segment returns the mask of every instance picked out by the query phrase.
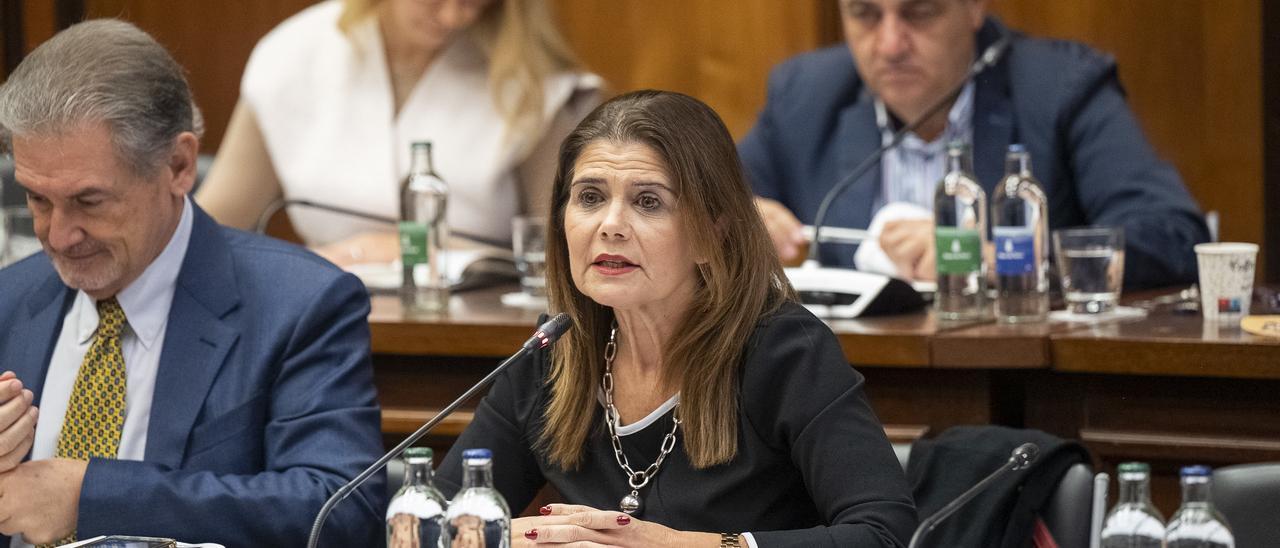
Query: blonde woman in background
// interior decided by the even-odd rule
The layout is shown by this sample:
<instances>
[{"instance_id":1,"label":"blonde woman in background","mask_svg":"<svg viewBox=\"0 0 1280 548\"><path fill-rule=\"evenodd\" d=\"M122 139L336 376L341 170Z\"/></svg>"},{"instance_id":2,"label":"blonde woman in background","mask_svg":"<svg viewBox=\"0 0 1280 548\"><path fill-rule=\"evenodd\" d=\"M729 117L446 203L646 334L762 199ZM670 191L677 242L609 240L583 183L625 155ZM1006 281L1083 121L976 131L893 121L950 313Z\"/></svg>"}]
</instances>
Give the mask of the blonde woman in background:
<instances>
[{"instance_id":1,"label":"blonde woman in background","mask_svg":"<svg viewBox=\"0 0 1280 548\"><path fill-rule=\"evenodd\" d=\"M436 171L451 185L448 221L454 233L502 243L511 238L510 218L521 212L543 209L553 176L558 143L598 101L600 78L584 72L556 28L542 0L327 0L298 13L278 26L257 44L244 72L239 100L213 166L195 199L222 224L250 229L272 204L283 198L302 199L392 218L398 214L400 180L408 173L410 142L432 141ZM339 265L393 261L399 254L394 227L299 206L289 209L292 224L306 244Z\"/></svg>"}]
</instances>

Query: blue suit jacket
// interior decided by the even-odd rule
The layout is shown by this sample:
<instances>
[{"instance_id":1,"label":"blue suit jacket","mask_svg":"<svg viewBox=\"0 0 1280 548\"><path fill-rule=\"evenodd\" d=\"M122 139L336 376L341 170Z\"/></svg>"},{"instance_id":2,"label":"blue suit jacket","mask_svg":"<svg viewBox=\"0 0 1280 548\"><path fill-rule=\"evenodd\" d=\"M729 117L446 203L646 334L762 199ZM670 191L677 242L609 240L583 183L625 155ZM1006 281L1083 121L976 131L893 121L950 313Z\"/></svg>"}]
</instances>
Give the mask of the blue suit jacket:
<instances>
[{"instance_id":1,"label":"blue suit jacket","mask_svg":"<svg viewBox=\"0 0 1280 548\"><path fill-rule=\"evenodd\" d=\"M1197 279L1193 244L1208 240L1208 233L1198 208L1173 167L1157 157L1126 102L1113 59L1075 42L1033 39L1016 34L1003 60L976 79L973 122L974 170L989 196L1003 175L1005 151L1010 143L1024 143L1031 154L1034 175L1041 181L1049 199L1049 221L1052 228L1086 225L1124 226L1126 245L1125 285L1130 288L1188 283ZM738 146L746 172L757 195L781 201L803 222L810 225L826 192L881 145L871 93L863 86L849 50L843 45L800 55L776 67L770 77L767 103L753 129ZM838 199L828 214L827 225L866 229L873 214L873 200L881 191L881 171L873 168ZM823 260L828 264L852 264L852 249L824 243ZM976 37L979 52L1007 30L990 17Z\"/></svg>"},{"instance_id":2,"label":"blue suit jacket","mask_svg":"<svg viewBox=\"0 0 1280 548\"><path fill-rule=\"evenodd\" d=\"M112 533L163 536L235 546L303 546L319 506L335 489L375 460L381 452L380 415L372 380L367 317L370 302L360 281L298 247L219 226L196 207L190 243L178 277L159 364L143 461L91 459L82 485L77 531L80 538ZM54 345L75 292L62 283L43 252L0 271L0 365L14 371L39 400ZM360 546L380 544L386 494L381 474L336 509L325 530L324 545Z\"/></svg>"}]
</instances>

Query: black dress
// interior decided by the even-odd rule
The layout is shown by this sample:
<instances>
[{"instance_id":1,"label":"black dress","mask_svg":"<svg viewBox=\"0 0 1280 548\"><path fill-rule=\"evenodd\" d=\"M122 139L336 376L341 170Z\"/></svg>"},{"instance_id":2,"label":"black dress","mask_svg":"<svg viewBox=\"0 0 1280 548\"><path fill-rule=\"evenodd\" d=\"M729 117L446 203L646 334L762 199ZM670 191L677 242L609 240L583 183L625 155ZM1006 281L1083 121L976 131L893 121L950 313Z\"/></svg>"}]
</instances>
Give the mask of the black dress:
<instances>
[{"instance_id":1,"label":"black dress","mask_svg":"<svg viewBox=\"0 0 1280 548\"><path fill-rule=\"evenodd\" d=\"M648 486L640 491L642 506L634 516L682 531L750 532L759 546L850 547L905 546L917 521L906 477L863 391L863 377L849 366L832 331L800 305L788 304L759 322L749 342L741 372L738 455L730 463L700 470L691 467L680 439ZM620 498L630 492L626 476L617 464L603 421L603 407L596 414L580 468L572 471L559 470L534 449L550 390L546 382L550 369L549 352L536 352L501 375L477 409L474 419L442 462L437 477L441 489L451 497L461 483L461 450L481 446L494 450L494 484L515 511L525 508L545 482L550 482L568 502L617 511ZM672 423L670 411L621 441L633 469L640 470L653 462Z\"/></svg>"}]
</instances>

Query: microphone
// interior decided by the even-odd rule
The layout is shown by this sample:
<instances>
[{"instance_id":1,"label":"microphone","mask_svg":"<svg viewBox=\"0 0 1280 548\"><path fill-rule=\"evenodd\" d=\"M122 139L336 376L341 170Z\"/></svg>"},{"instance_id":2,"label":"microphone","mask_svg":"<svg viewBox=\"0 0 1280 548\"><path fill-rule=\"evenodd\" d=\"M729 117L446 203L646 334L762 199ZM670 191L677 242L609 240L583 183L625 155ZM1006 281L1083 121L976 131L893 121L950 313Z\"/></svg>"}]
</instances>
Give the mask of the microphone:
<instances>
[{"instance_id":1,"label":"microphone","mask_svg":"<svg viewBox=\"0 0 1280 548\"><path fill-rule=\"evenodd\" d=\"M328 516L336 505L346 498L375 473L382 469L389 461L398 456L407 448L426 434L441 421L453 413L459 406L488 385L511 364L524 356L530 351L548 347L572 327L572 321L566 313L560 313L538 327L534 334L521 347L517 352L502 362L492 371L405 439L385 454L353 479L337 490L324 504L317 515L309 535L308 548L316 548L320 532Z\"/></svg>"},{"instance_id":2,"label":"microphone","mask_svg":"<svg viewBox=\"0 0 1280 548\"><path fill-rule=\"evenodd\" d=\"M267 206L259 216L255 223L252 231L257 234L264 234L272 217L283 208L295 206L310 208L382 224L394 227L398 223L397 219L335 205L325 204L304 199L286 199L282 198L274 201ZM510 243L450 228L449 237L457 237L498 248L508 248Z\"/></svg>"},{"instance_id":3,"label":"microphone","mask_svg":"<svg viewBox=\"0 0 1280 548\"><path fill-rule=\"evenodd\" d=\"M912 286L897 278L843 268L823 268L819 256L820 245L829 240L823 230L827 214L835 199L851 186L879 161L885 152L899 145L906 135L954 101L968 84L978 75L998 62L1008 47L1010 39L1007 33L982 52L970 67L964 79L948 94L929 107L922 116L898 130L890 140L866 158L828 191L821 202L813 223L812 238L807 257L801 268L785 268L785 274L806 307L817 316L832 318L853 318L865 315L890 314L913 311L925 307L926 301Z\"/></svg>"},{"instance_id":4,"label":"microphone","mask_svg":"<svg viewBox=\"0 0 1280 548\"><path fill-rule=\"evenodd\" d=\"M1009 472L1024 469L1034 462L1038 455L1039 449L1036 444L1028 442L1014 449L1009 459L1003 465L931 516L923 521L915 531L909 543L909 548L915 548L924 537L944 521L977 496L987 489L998 479Z\"/></svg>"},{"instance_id":5,"label":"microphone","mask_svg":"<svg viewBox=\"0 0 1280 548\"><path fill-rule=\"evenodd\" d=\"M954 101L962 92L965 86L980 74L999 61L1007 49L1010 41L1007 33L983 51L970 67L965 77L952 91L929 107L923 114L914 121L904 126L895 133L889 142L883 145L866 158L834 186L824 197L819 207L813 223L814 235L805 265L820 266L819 247L822 241L821 234L827 212L834 200L846 190L864 174L889 150L898 146L908 133L912 132L929 119Z\"/></svg>"}]
</instances>

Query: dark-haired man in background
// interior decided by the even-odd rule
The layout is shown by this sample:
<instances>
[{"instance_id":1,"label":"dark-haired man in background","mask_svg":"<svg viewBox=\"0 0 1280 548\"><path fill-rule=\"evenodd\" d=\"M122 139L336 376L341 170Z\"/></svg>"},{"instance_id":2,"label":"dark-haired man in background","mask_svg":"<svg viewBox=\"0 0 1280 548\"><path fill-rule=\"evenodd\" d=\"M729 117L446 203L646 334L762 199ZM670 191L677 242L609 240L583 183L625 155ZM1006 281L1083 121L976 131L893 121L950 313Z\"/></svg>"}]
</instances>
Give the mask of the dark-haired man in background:
<instances>
[{"instance_id":1,"label":"dark-haired man in background","mask_svg":"<svg viewBox=\"0 0 1280 548\"><path fill-rule=\"evenodd\" d=\"M778 253L789 258L804 241L800 223L812 224L823 195L904 125L921 117L927 108L961 85L976 55L1006 35L1012 42L999 62L966 86L956 99L920 126L833 203L826 225L865 229L884 211L873 239L897 274L908 279L933 279L935 252L931 213L934 188L944 173L947 142L958 139L972 143L975 174L990 196L1003 171L1007 145L1023 142L1032 156L1033 171L1047 193L1051 228L1085 225L1120 226L1126 231L1125 286L1131 288L1187 283L1197 279L1193 244L1208 240L1208 232L1197 206L1172 166L1158 158L1126 102L1113 58L1074 42L1025 38L987 15L987 0L838 0L847 44L799 55L776 68L770 78L767 103L753 129L738 146ZM823 247L824 264L850 265L855 255L848 247L828 244Z\"/></svg>"}]
</instances>

